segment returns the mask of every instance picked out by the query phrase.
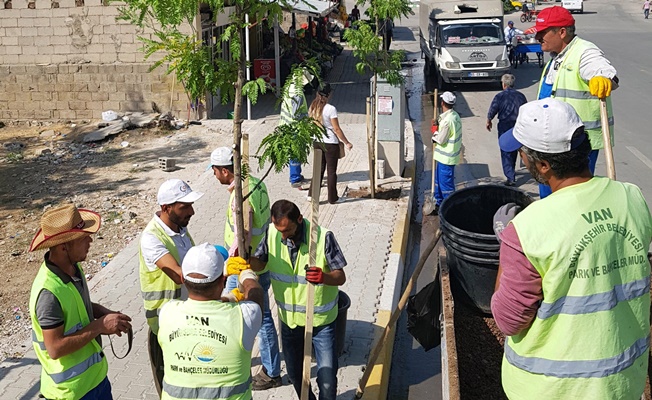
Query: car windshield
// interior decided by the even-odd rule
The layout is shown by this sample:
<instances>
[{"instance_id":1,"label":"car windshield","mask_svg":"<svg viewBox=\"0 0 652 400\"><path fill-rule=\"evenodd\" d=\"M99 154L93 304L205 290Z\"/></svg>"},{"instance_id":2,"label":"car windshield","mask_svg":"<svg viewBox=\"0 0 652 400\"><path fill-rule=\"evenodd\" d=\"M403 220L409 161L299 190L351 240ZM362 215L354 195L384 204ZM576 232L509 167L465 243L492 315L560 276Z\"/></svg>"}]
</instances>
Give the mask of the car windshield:
<instances>
[{"instance_id":1,"label":"car windshield","mask_svg":"<svg viewBox=\"0 0 652 400\"><path fill-rule=\"evenodd\" d=\"M497 43L503 43L503 33L498 24L484 23L478 23L476 24L460 24L445 26L442 27L442 43L446 46L462 46L471 45L479 43L490 44Z\"/></svg>"}]
</instances>

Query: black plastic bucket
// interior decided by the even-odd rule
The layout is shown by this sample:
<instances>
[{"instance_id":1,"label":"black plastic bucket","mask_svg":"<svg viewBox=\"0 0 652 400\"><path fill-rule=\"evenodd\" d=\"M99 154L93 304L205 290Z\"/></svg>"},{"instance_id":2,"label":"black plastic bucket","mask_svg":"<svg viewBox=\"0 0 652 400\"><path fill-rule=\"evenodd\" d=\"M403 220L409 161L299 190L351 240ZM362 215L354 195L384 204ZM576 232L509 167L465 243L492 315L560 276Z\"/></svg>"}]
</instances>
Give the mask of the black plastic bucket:
<instances>
[{"instance_id":1,"label":"black plastic bucket","mask_svg":"<svg viewBox=\"0 0 652 400\"><path fill-rule=\"evenodd\" d=\"M350 298L344 291L339 291L338 304L338 315L336 321L336 353L338 357L342 355L344 350L345 341L346 335L346 330L348 310L350 308L351 302Z\"/></svg>"},{"instance_id":2,"label":"black plastic bucket","mask_svg":"<svg viewBox=\"0 0 652 400\"><path fill-rule=\"evenodd\" d=\"M491 314L490 304L496 280L499 257L499 244L493 231L493 217L498 208L507 203L513 202L524 208L533 201L531 197L517 189L499 185L481 185L460 190L451 194L442 204L439 212L444 244L447 251L447 259L451 274L451 289L456 300L471 306L486 314Z\"/></svg>"}]
</instances>

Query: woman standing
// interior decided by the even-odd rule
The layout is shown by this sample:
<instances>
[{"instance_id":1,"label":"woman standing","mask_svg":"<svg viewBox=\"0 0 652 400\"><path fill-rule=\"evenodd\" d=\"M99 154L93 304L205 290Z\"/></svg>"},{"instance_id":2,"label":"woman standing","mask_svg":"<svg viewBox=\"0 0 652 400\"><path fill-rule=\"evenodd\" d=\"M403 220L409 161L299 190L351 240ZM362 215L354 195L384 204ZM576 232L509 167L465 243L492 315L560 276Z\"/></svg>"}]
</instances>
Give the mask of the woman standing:
<instances>
[{"instance_id":1,"label":"woman standing","mask_svg":"<svg viewBox=\"0 0 652 400\"><path fill-rule=\"evenodd\" d=\"M321 173L318 182L314 176L311 182L321 184L326 168L328 169L328 178L327 182L328 194L328 203L333 204L340 200L337 191L337 168L339 157L339 143L343 142L350 151L353 146L348 140L342 131L338 122L337 111L335 107L328 103L332 93L331 85L325 82L319 90L316 97L311 104L309 110L309 116L321 123L326 130L326 136L323 141L324 145L324 150L322 157Z\"/></svg>"}]
</instances>

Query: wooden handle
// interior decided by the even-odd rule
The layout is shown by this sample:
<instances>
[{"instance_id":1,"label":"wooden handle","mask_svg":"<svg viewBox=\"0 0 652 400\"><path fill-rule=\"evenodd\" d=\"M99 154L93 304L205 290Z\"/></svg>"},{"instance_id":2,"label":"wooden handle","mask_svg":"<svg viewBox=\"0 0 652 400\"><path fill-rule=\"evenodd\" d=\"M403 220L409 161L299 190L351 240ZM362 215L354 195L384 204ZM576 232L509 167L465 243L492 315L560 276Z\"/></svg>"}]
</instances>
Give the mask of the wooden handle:
<instances>
[{"instance_id":1,"label":"wooden handle","mask_svg":"<svg viewBox=\"0 0 652 400\"><path fill-rule=\"evenodd\" d=\"M392 313L388 322L380 338L372 350L370 357L367 363L362 377L359 382L355 397L359 399L364 393L365 388L375 363L387 340L408 300L413 287L419 276L427 260L437 244L441 236L442 232L439 228L426 248L419 260L412 275L409 280L396 308Z\"/></svg>"},{"instance_id":2,"label":"wooden handle","mask_svg":"<svg viewBox=\"0 0 652 400\"><path fill-rule=\"evenodd\" d=\"M316 265L316 254L317 232L319 212L319 205L321 185L321 180L322 150L315 147L314 152L312 182L310 190L311 200L310 239L309 246L309 267ZM314 284L307 282L306 309L306 318L304 336L304 351L301 394L300 399L305 400L309 399L311 365L312 345L314 308ZM305 266L298 265L298 268L304 268Z\"/></svg>"},{"instance_id":3,"label":"wooden handle","mask_svg":"<svg viewBox=\"0 0 652 400\"><path fill-rule=\"evenodd\" d=\"M606 160L607 171L607 175L611 180L616 180L616 176L614 158L610 132L609 127L609 120L608 116L607 105L605 99L600 99L600 110L601 120L602 134L605 154Z\"/></svg>"}]
</instances>

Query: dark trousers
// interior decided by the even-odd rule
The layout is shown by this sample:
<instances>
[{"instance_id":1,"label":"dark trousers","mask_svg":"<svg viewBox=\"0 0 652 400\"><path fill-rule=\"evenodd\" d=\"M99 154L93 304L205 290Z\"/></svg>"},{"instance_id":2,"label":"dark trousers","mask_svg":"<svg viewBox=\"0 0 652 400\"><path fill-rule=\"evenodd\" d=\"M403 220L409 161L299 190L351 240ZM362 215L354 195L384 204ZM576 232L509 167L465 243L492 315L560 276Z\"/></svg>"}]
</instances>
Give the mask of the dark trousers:
<instances>
[{"instance_id":1,"label":"dark trousers","mask_svg":"<svg viewBox=\"0 0 652 400\"><path fill-rule=\"evenodd\" d=\"M505 176L509 181L514 182L515 180L515 167L518 154L518 150L513 152L506 152L501 150L501 158L503 171Z\"/></svg>"},{"instance_id":2,"label":"dark trousers","mask_svg":"<svg viewBox=\"0 0 652 400\"><path fill-rule=\"evenodd\" d=\"M157 336L152 332L150 327L148 338L148 349L151 367L154 378L155 387L160 397L162 390L162 386L164 375L164 362L162 350L158 341Z\"/></svg>"},{"instance_id":3,"label":"dark trousers","mask_svg":"<svg viewBox=\"0 0 652 400\"><path fill-rule=\"evenodd\" d=\"M337 190L337 169L339 158L339 144L332 144L324 143L322 148L321 145L316 145L315 148L321 148L322 150L322 162L319 180L314 177L312 179L311 185L316 183L321 185L326 169L328 172L327 182L328 196L328 202L332 204L336 203L339 198ZM311 194L312 192L312 186L311 188Z\"/></svg>"}]
</instances>

